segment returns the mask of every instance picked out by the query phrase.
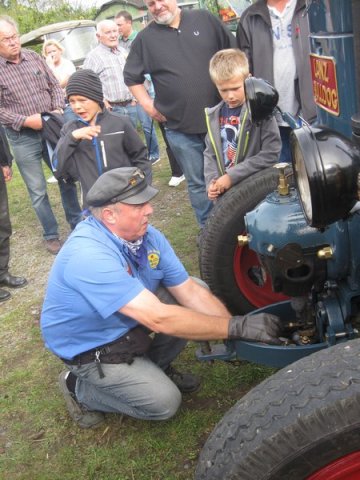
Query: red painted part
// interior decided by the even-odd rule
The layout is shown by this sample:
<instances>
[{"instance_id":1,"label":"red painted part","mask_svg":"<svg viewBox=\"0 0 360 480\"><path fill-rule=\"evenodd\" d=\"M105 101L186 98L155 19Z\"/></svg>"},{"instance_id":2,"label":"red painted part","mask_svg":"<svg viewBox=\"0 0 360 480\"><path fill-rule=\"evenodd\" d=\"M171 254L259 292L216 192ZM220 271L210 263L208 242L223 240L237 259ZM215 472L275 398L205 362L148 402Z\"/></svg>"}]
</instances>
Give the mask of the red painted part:
<instances>
[{"instance_id":1,"label":"red painted part","mask_svg":"<svg viewBox=\"0 0 360 480\"><path fill-rule=\"evenodd\" d=\"M286 300L289 298L282 294L273 292L269 276L267 276L264 285L260 286L255 283L249 276L248 273L252 267L261 267L256 253L246 246L244 247L236 247L234 257L233 270L237 285L243 296L253 305L257 308L264 307L271 304Z\"/></svg>"},{"instance_id":2,"label":"red painted part","mask_svg":"<svg viewBox=\"0 0 360 480\"><path fill-rule=\"evenodd\" d=\"M315 473L305 479L307 480L360 480L360 451L349 454L339 459L338 459L319 470Z\"/></svg>"}]
</instances>

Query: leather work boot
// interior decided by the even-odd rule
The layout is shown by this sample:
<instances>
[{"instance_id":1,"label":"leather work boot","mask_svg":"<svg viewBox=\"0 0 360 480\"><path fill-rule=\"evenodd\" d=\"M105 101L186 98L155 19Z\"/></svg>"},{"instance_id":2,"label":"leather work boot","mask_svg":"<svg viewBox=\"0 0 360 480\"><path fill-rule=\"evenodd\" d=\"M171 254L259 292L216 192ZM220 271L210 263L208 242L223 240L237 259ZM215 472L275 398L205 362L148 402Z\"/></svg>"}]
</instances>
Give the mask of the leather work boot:
<instances>
[{"instance_id":1,"label":"leather work boot","mask_svg":"<svg viewBox=\"0 0 360 480\"><path fill-rule=\"evenodd\" d=\"M165 370L165 373L175 384L182 393L188 393L195 392L200 386L200 379L196 376L190 373L182 373L177 370L171 365Z\"/></svg>"},{"instance_id":2,"label":"leather work boot","mask_svg":"<svg viewBox=\"0 0 360 480\"><path fill-rule=\"evenodd\" d=\"M11 296L10 292L7 291L3 289L0 289L0 302L2 302L8 300Z\"/></svg>"},{"instance_id":3,"label":"leather work boot","mask_svg":"<svg viewBox=\"0 0 360 480\"><path fill-rule=\"evenodd\" d=\"M55 238L56 239L44 240L45 247L47 251L54 255L55 255L60 251L62 244L59 239Z\"/></svg>"},{"instance_id":4,"label":"leather work boot","mask_svg":"<svg viewBox=\"0 0 360 480\"><path fill-rule=\"evenodd\" d=\"M1 279L0 282L0 286L5 286L11 288L21 288L27 285L27 281L24 277L14 276L7 272Z\"/></svg>"},{"instance_id":5,"label":"leather work boot","mask_svg":"<svg viewBox=\"0 0 360 480\"><path fill-rule=\"evenodd\" d=\"M105 420L105 417L103 413L94 411L89 411L76 400L76 396L72 393L69 390L66 383L66 379L70 371L64 371L59 374L58 380L59 382L59 387L64 396L67 408L70 415L73 420L82 428L91 428L97 426Z\"/></svg>"}]
</instances>

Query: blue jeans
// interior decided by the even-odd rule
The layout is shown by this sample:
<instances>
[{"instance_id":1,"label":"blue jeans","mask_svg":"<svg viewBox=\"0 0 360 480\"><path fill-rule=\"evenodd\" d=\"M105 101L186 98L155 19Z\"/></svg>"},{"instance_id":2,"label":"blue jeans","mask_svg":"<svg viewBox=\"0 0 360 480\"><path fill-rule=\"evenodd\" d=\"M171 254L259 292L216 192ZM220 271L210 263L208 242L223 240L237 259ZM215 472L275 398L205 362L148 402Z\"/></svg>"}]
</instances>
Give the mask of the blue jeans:
<instances>
[{"instance_id":1,"label":"blue jeans","mask_svg":"<svg viewBox=\"0 0 360 480\"><path fill-rule=\"evenodd\" d=\"M138 104L135 105L129 105L124 107L115 105L112 108L112 112L117 113L123 115L129 116L132 123L135 129L137 128L137 123L139 121L143 130L149 154L149 158L154 159L159 158L159 148L158 141L156 135L155 124L151 125L153 120L147 115L142 107Z\"/></svg>"},{"instance_id":2,"label":"blue jeans","mask_svg":"<svg viewBox=\"0 0 360 480\"><path fill-rule=\"evenodd\" d=\"M72 120L76 120L78 118L76 114L75 114L70 106L71 105L66 105L64 109L64 121L65 123Z\"/></svg>"},{"instance_id":3,"label":"blue jeans","mask_svg":"<svg viewBox=\"0 0 360 480\"><path fill-rule=\"evenodd\" d=\"M157 138L156 134L155 123L152 118L148 116L141 105L137 104L136 108L137 110L137 116L140 123L144 132L145 137L150 159L158 159L160 155L159 152L159 147Z\"/></svg>"},{"instance_id":4,"label":"blue jeans","mask_svg":"<svg viewBox=\"0 0 360 480\"><path fill-rule=\"evenodd\" d=\"M60 193L62 204L66 219L70 226L71 230L73 230L79 222L83 220L82 210L80 206L78 198L77 187L74 181L70 180L66 182L63 180L58 180L58 185ZM52 148L49 152L49 148L44 140L43 142L43 158L49 169L52 170L50 159L53 153Z\"/></svg>"},{"instance_id":5,"label":"blue jeans","mask_svg":"<svg viewBox=\"0 0 360 480\"><path fill-rule=\"evenodd\" d=\"M47 186L42 167L42 160L47 158L40 132L29 129L24 129L19 132L7 128L6 133L13 151L14 156L19 170L29 193L31 202L37 216L42 226L44 239L47 240L58 238L58 225L50 204L47 192ZM72 228L81 220L81 211L77 199L76 184L68 184L64 186L59 185L62 200L67 220Z\"/></svg>"},{"instance_id":6,"label":"blue jeans","mask_svg":"<svg viewBox=\"0 0 360 480\"><path fill-rule=\"evenodd\" d=\"M100 378L95 362L79 366L75 365L66 365L77 377L75 393L78 401L89 409L103 412L122 413L139 419L152 420L165 420L171 418L177 411L181 403L181 394L177 387L169 378L164 371L186 346L186 340L162 334L155 334L153 341L145 357L135 357L131 366L126 363L116 364L100 364L106 377ZM177 303L167 290L160 287L156 294L163 303L173 304Z\"/></svg>"},{"instance_id":7,"label":"blue jeans","mask_svg":"<svg viewBox=\"0 0 360 480\"><path fill-rule=\"evenodd\" d=\"M204 135L200 134L187 134L177 131L165 127L166 136L171 149L184 174L187 181L190 201L195 213L198 223L201 228L204 226L213 204L207 196L204 174L204 158L203 153L205 149Z\"/></svg>"}]
</instances>

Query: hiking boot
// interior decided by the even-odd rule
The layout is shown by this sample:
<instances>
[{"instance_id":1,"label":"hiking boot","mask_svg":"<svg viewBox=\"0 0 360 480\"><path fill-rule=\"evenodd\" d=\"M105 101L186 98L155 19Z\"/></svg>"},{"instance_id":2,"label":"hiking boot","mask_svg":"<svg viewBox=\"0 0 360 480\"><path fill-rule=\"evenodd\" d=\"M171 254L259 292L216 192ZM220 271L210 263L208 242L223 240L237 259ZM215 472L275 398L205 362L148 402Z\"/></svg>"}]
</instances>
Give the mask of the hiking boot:
<instances>
[{"instance_id":1,"label":"hiking boot","mask_svg":"<svg viewBox=\"0 0 360 480\"><path fill-rule=\"evenodd\" d=\"M57 255L59 252L61 248L62 244L58 238L53 238L55 239L44 240L44 244L47 251L54 255Z\"/></svg>"},{"instance_id":2,"label":"hiking boot","mask_svg":"<svg viewBox=\"0 0 360 480\"><path fill-rule=\"evenodd\" d=\"M200 379L196 376L192 374L188 373L182 373L177 370L171 365L165 370L165 373L175 384L182 393L188 393L196 391L200 386Z\"/></svg>"},{"instance_id":3,"label":"hiking boot","mask_svg":"<svg viewBox=\"0 0 360 480\"><path fill-rule=\"evenodd\" d=\"M64 371L59 374L58 382L61 392L63 393L68 411L72 419L82 428L91 428L97 426L105 420L104 414L100 412L93 411L89 411L83 406L77 402L76 397L68 388L66 381L69 371Z\"/></svg>"}]
</instances>

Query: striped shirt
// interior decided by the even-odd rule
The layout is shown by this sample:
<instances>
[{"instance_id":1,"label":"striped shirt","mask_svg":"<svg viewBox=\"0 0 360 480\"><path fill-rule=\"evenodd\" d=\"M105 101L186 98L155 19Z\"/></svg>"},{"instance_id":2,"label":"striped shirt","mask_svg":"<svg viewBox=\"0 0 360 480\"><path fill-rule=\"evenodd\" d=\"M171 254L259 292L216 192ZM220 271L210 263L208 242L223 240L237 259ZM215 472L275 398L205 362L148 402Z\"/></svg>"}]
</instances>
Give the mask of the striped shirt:
<instances>
[{"instance_id":1,"label":"striped shirt","mask_svg":"<svg viewBox=\"0 0 360 480\"><path fill-rule=\"evenodd\" d=\"M44 60L36 53L30 50L22 49L19 63L13 63L0 56L0 123L19 132L24 122L27 117L37 113L50 112L64 107L64 95L59 83Z\"/></svg>"},{"instance_id":2,"label":"striped shirt","mask_svg":"<svg viewBox=\"0 0 360 480\"><path fill-rule=\"evenodd\" d=\"M126 61L127 53L122 47L117 47L116 49L112 49L102 44L98 44L87 56L84 63L83 68L95 71L99 76L103 85L104 98L110 102L120 102L130 100L134 99L124 82L123 71Z\"/></svg>"}]
</instances>

